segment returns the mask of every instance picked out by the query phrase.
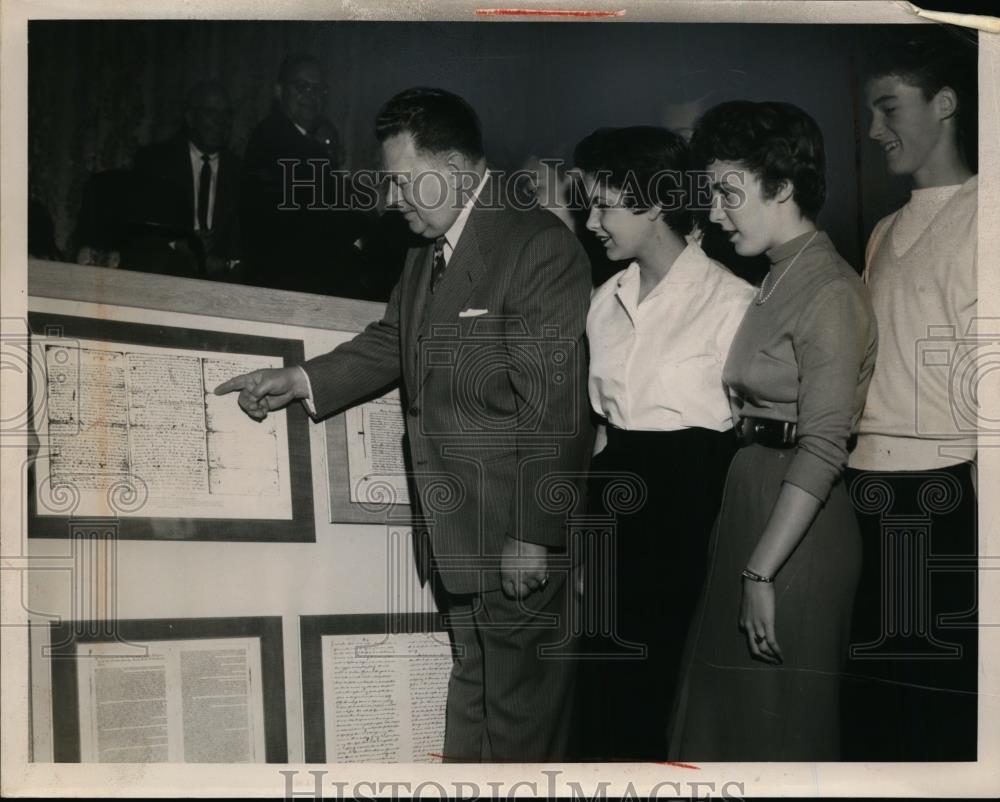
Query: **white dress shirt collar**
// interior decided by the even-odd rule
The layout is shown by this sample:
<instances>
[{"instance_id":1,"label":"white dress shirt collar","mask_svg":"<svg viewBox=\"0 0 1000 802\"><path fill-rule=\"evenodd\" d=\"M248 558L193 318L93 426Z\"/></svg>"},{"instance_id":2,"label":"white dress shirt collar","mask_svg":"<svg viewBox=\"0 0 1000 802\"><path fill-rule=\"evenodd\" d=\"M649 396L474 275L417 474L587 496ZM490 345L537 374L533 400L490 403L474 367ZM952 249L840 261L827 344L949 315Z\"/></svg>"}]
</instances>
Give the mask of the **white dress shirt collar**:
<instances>
[{"instance_id":1,"label":"white dress shirt collar","mask_svg":"<svg viewBox=\"0 0 1000 802\"><path fill-rule=\"evenodd\" d=\"M707 258L696 241L689 238L687 246L677 257L668 272L646 296L641 303L646 302L663 292L667 287L693 284L704 280L705 269L703 260ZM631 318L635 321L635 313L639 304L638 298L640 285L641 269L638 262L634 261L620 273L617 279L617 289L616 294Z\"/></svg>"},{"instance_id":2,"label":"white dress shirt collar","mask_svg":"<svg viewBox=\"0 0 1000 802\"><path fill-rule=\"evenodd\" d=\"M452 225L444 235L445 239L444 256L446 265L456 247L473 208L491 174L490 170L486 170L479 183L473 191L471 196L464 206Z\"/></svg>"},{"instance_id":3,"label":"white dress shirt collar","mask_svg":"<svg viewBox=\"0 0 1000 802\"><path fill-rule=\"evenodd\" d=\"M191 158L193 164L197 163L200 169L203 155L207 155L211 163L217 163L219 156L219 152L208 154L203 153L193 142L189 141L189 150Z\"/></svg>"}]
</instances>

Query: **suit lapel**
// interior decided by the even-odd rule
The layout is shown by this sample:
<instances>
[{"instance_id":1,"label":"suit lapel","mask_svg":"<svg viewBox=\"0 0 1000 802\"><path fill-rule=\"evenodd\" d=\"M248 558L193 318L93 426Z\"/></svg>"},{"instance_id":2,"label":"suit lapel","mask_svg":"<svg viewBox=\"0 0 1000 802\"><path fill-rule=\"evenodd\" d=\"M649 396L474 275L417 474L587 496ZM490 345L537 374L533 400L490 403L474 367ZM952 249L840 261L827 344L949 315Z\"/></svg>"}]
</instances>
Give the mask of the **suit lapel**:
<instances>
[{"instance_id":1,"label":"suit lapel","mask_svg":"<svg viewBox=\"0 0 1000 802\"><path fill-rule=\"evenodd\" d=\"M228 213L231 207L231 199L233 192L232 182L234 178L234 173L231 155L224 150L219 153L216 194L213 213L212 230L217 231L225 227L228 221Z\"/></svg>"},{"instance_id":2,"label":"suit lapel","mask_svg":"<svg viewBox=\"0 0 1000 802\"><path fill-rule=\"evenodd\" d=\"M419 342L417 338L420 334L429 283L432 248L429 243L421 247L408 250L402 275L404 280L401 288L400 315L406 317L400 321L403 339L401 343L403 350L407 387L413 386L417 383L418 354Z\"/></svg>"},{"instance_id":3,"label":"suit lapel","mask_svg":"<svg viewBox=\"0 0 1000 802\"><path fill-rule=\"evenodd\" d=\"M467 222L458 244L434 293L429 296L424 324L424 334L428 333L425 328L436 323L448 323L456 321L463 305L486 272L486 266L481 250L476 224L483 213L483 209L474 209Z\"/></svg>"},{"instance_id":4,"label":"suit lapel","mask_svg":"<svg viewBox=\"0 0 1000 802\"><path fill-rule=\"evenodd\" d=\"M185 226L189 228L194 226L195 212L195 186L189 145L186 137L181 137L176 152L176 174L185 177L182 183L184 194Z\"/></svg>"},{"instance_id":5,"label":"suit lapel","mask_svg":"<svg viewBox=\"0 0 1000 802\"><path fill-rule=\"evenodd\" d=\"M426 298L426 304L415 307L415 331L424 338L431 336L435 325L450 324L458 326L459 316L469 298L488 272L486 256L489 250L495 210L491 210L493 193L495 189L493 180L489 179L471 212L447 267L433 294L429 293L431 245L426 246L423 267L418 278L424 295L418 293L419 299ZM417 390L426 378L428 366L418 366L420 373L418 377Z\"/></svg>"}]
</instances>

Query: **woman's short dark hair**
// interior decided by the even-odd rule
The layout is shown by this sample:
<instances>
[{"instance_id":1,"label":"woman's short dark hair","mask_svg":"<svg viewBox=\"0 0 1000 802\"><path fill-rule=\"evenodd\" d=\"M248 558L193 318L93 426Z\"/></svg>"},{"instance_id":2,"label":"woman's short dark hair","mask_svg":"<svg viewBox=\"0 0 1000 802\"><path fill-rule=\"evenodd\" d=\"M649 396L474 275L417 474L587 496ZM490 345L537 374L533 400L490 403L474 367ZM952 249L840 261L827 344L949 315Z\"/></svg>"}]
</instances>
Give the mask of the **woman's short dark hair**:
<instances>
[{"instance_id":1,"label":"woman's short dark hair","mask_svg":"<svg viewBox=\"0 0 1000 802\"><path fill-rule=\"evenodd\" d=\"M715 161L738 162L760 180L765 198L773 198L786 180L793 184L793 199L804 217L814 221L824 202L826 189L824 147L822 133L814 120L800 108L789 103L772 102L732 101L717 105L706 112L696 124L691 143L692 152L699 167L704 167Z\"/></svg>"},{"instance_id":2,"label":"woman's short dark hair","mask_svg":"<svg viewBox=\"0 0 1000 802\"><path fill-rule=\"evenodd\" d=\"M462 98L445 90L425 87L413 87L395 95L384 104L376 116L375 129L377 141L382 142L396 135L407 133L411 135L417 149L427 153L439 153L456 150L473 160L480 160L484 154L480 121L473 108Z\"/></svg>"},{"instance_id":3,"label":"woman's short dark hair","mask_svg":"<svg viewBox=\"0 0 1000 802\"><path fill-rule=\"evenodd\" d=\"M955 116L958 146L963 152L970 165L975 165L977 157L978 110L977 71L977 51L975 34L966 30L943 25L923 26L902 26L908 30L884 32L875 46L871 47L863 65L865 74L869 80L890 76L896 76L905 83L919 88L925 100L929 101L943 88L950 87L959 99Z\"/></svg>"},{"instance_id":4,"label":"woman's short dark hair","mask_svg":"<svg viewBox=\"0 0 1000 802\"><path fill-rule=\"evenodd\" d=\"M682 137L662 127L637 126L598 129L582 140L574 150L574 167L623 193L623 201L626 206L641 212L657 206L662 207L667 225L681 237L691 232L692 218L689 208L688 173L691 167L690 150Z\"/></svg>"}]
</instances>

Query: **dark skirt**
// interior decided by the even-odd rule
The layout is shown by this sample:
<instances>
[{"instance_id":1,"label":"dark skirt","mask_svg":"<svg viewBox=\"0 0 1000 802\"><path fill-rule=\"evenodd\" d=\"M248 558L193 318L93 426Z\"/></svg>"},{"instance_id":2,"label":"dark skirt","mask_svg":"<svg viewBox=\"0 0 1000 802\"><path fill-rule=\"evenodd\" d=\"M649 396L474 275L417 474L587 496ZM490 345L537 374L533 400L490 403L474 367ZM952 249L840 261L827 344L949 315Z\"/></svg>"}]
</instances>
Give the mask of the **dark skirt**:
<instances>
[{"instance_id":1,"label":"dark skirt","mask_svg":"<svg viewBox=\"0 0 1000 802\"><path fill-rule=\"evenodd\" d=\"M580 760L664 760L663 731L674 695L681 650L704 577L708 540L720 501L724 476L737 444L733 433L693 428L667 432L625 431L609 427L607 447L592 462L588 493L592 530L586 570L586 587L582 605L589 630L580 643L585 654L580 670L578 708L579 756ZM638 497L628 488L643 487Z\"/></svg>"},{"instance_id":2,"label":"dark skirt","mask_svg":"<svg viewBox=\"0 0 1000 802\"><path fill-rule=\"evenodd\" d=\"M752 659L738 621L742 589L741 571L745 568L773 509L795 450L779 450L755 444L739 450L729 470L720 515L712 537L709 570L684 654L683 675L669 729L669 759L683 761L834 761L840 759L839 703L842 668L847 656L852 605L860 572L861 546L857 524L843 481L838 481L811 526L775 578L776 617L775 634L784 656L783 665L771 665Z\"/></svg>"}]
</instances>

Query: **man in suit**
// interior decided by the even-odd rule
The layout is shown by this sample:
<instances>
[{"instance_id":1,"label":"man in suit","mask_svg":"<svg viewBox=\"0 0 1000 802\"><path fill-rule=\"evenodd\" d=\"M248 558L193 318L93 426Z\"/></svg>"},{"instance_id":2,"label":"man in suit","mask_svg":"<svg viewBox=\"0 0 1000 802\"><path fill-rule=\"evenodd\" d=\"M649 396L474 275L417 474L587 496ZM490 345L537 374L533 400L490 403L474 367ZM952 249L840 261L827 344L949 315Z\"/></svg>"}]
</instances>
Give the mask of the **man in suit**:
<instances>
[{"instance_id":1,"label":"man in suit","mask_svg":"<svg viewBox=\"0 0 1000 802\"><path fill-rule=\"evenodd\" d=\"M200 81L189 90L186 97L183 126L177 135L166 141L147 146L136 153L133 169L146 206L161 209L144 222L187 233L184 237L166 234L176 240L174 248L190 252L194 275L217 280L236 282L241 280L238 212L240 160L228 147L232 118L230 101L226 89L217 81Z\"/></svg>"},{"instance_id":2,"label":"man in suit","mask_svg":"<svg viewBox=\"0 0 1000 802\"><path fill-rule=\"evenodd\" d=\"M377 117L376 132L391 180L389 201L424 243L411 249L384 315L353 340L298 367L257 371L229 380L216 393L240 391L239 405L256 420L297 398L319 418L401 382L416 499L427 526L435 570L456 649L447 702L445 760L557 761L565 758L574 664L558 654L568 652L567 613L572 600L563 561L569 504L556 504L553 479L579 480L592 443L586 401L585 321L590 291L590 267L576 238L557 218L539 209L518 209L507 203L499 179L487 170L477 115L463 99L439 89L413 88L388 100Z\"/></svg>"},{"instance_id":3,"label":"man in suit","mask_svg":"<svg viewBox=\"0 0 1000 802\"><path fill-rule=\"evenodd\" d=\"M351 208L350 200L336 194L342 188L331 173L342 169L343 152L336 126L322 114L328 91L319 62L309 54L287 55L279 69L271 112L252 130L244 156L242 220L244 235L244 255L247 262L250 283L275 288L356 297L361 258L353 243L362 235L363 217Z\"/></svg>"}]
</instances>

